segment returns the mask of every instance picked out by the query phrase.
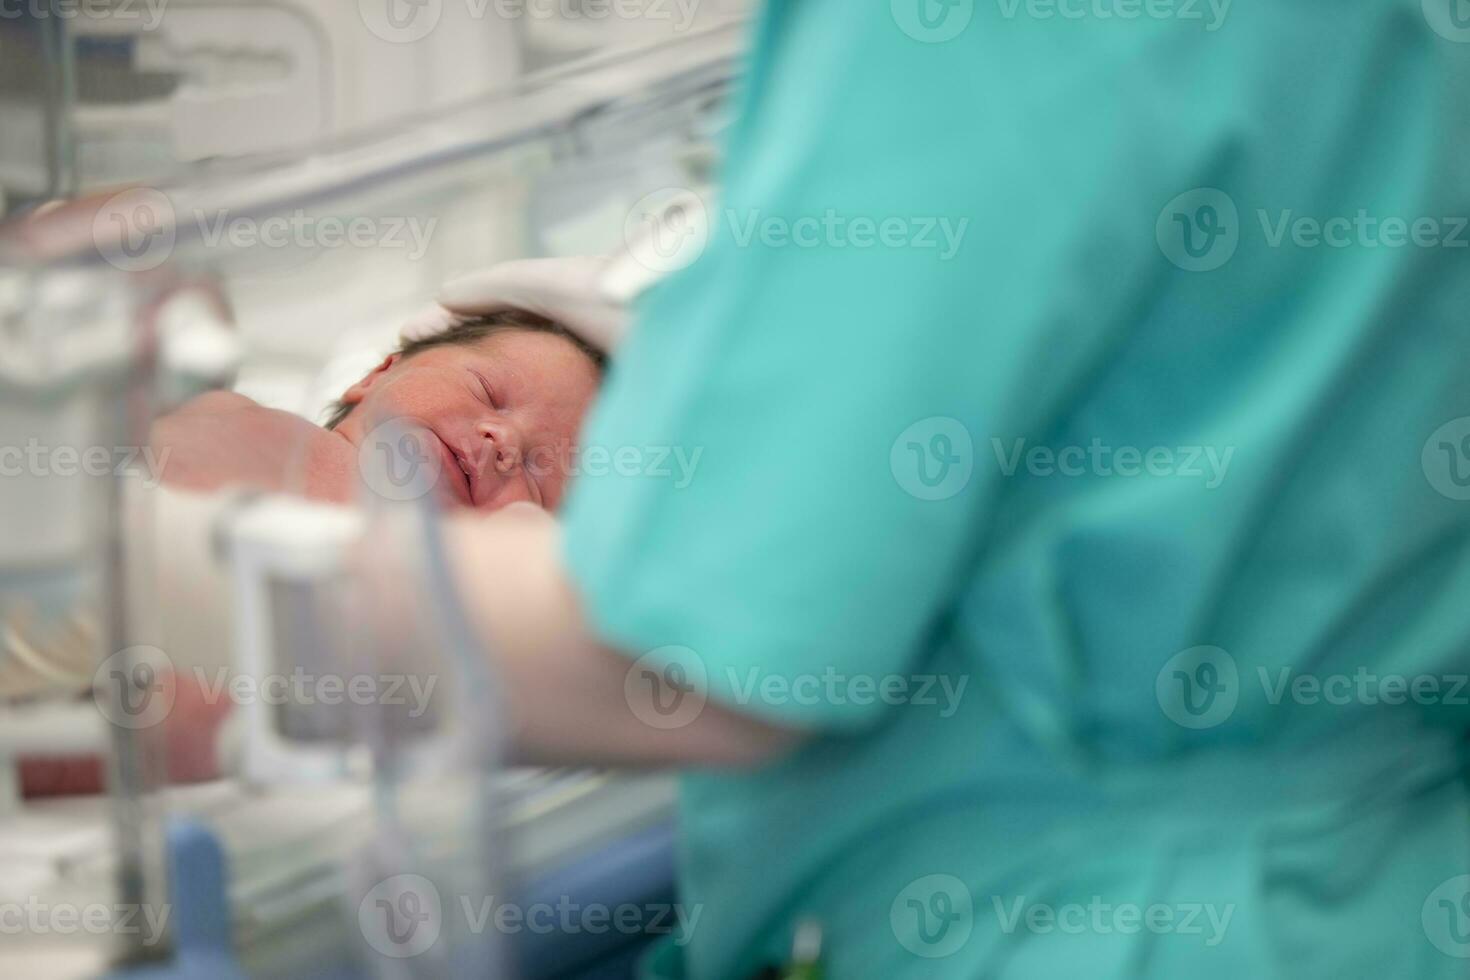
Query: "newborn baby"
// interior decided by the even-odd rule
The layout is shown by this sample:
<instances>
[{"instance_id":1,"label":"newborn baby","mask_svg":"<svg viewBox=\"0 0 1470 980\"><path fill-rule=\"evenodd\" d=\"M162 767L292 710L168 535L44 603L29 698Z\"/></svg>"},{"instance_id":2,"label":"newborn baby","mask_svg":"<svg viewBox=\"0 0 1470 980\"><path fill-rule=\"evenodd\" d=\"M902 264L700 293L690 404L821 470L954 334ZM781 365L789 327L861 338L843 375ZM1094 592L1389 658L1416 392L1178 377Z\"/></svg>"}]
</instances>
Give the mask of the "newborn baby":
<instances>
[{"instance_id":1,"label":"newborn baby","mask_svg":"<svg viewBox=\"0 0 1470 980\"><path fill-rule=\"evenodd\" d=\"M595 394L605 362L603 354L555 322L529 313L507 312L469 320L433 336L405 344L345 392L322 428L293 414L264 407L243 396L219 391L203 395L156 422L150 437L156 452L168 452L163 481L186 489L213 490L233 483L300 493L322 499L350 503L359 492L358 451L375 426L391 420L412 420L432 441L442 463L434 490L447 505L492 509L523 500L554 511L561 501L580 423Z\"/></svg>"},{"instance_id":2,"label":"newborn baby","mask_svg":"<svg viewBox=\"0 0 1470 980\"><path fill-rule=\"evenodd\" d=\"M345 392L323 426L232 393L212 391L157 421L151 434L164 482L176 489L204 492L239 484L275 491L298 492L326 500L352 502L359 493L358 451L374 425L393 419L413 419L436 444L442 463L435 490L448 505L492 509L523 500L554 511L561 501L581 419L594 396L604 367L604 355L553 321L517 311L473 319L432 336L405 344ZM163 530L159 538L175 549L156 566L172 576L161 589L197 628L209 627L208 639L189 643L172 634L164 646L194 651L228 649L231 614L227 597L194 535ZM174 703L164 728L170 782L188 782L216 776L215 734L233 704L228 698L210 697L189 672L175 674ZM98 756L22 759L21 788L25 797L99 792L104 768ZM215 494L171 494L165 503L178 529L190 512L207 511Z\"/></svg>"}]
</instances>

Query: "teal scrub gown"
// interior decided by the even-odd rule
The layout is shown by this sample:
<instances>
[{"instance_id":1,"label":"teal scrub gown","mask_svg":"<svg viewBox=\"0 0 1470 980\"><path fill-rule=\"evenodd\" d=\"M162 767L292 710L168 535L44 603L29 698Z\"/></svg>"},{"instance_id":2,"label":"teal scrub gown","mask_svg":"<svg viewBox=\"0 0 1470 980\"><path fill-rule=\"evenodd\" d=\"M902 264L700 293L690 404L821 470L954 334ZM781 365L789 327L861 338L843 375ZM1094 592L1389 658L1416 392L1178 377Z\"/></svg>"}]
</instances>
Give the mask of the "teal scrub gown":
<instances>
[{"instance_id":1,"label":"teal scrub gown","mask_svg":"<svg viewBox=\"0 0 1470 980\"><path fill-rule=\"evenodd\" d=\"M797 922L819 922L828 978L1462 978L1470 969L1470 799L1466 776L1470 654L1470 139L1470 11L1462 0L1276 0L1211 7L1203 1L801 0L763 10L703 254L647 297L582 440L620 465L584 469L566 511L566 559L598 634L664 681L671 728L712 702L803 732L799 749L765 766L681 775L681 888L686 922L650 968L666 975L731 980L786 958Z\"/></svg>"}]
</instances>

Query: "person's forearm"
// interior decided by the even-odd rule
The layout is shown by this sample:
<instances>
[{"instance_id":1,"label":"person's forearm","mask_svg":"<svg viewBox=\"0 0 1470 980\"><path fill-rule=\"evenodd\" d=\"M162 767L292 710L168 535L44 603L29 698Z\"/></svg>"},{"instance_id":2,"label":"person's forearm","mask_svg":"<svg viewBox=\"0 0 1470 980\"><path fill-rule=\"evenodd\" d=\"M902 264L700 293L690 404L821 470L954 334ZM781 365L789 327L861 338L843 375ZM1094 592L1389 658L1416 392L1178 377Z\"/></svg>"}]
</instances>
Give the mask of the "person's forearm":
<instances>
[{"instance_id":1,"label":"person's forearm","mask_svg":"<svg viewBox=\"0 0 1470 980\"><path fill-rule=\"evenodd\" d=\"M787 749L795 735L708 703L692 722L675 729L658 729L641 721L625 697L625 680L633 661L593 638L560 559L558 526L552 521L523 513L503 513L492 516L465 515L452 520L448 529L449 552L471 622L493 652L496 672L505 689L513 761L528 764L662 766L739 766L756 764Z\"/></svg>"}]
</instances>

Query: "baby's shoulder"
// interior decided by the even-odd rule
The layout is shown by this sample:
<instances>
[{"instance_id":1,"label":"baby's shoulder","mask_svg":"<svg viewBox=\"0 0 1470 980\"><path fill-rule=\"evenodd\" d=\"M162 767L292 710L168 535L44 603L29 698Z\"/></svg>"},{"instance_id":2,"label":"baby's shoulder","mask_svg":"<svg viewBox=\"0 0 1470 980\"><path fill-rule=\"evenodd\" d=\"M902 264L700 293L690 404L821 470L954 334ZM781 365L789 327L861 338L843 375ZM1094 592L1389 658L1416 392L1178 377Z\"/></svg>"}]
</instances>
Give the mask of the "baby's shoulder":
<instances>
[{"instance_id":1,"label":"baby's shoulder","mask_svg":"<svg viewBox=\"0 0 1470 980\"><path fill-rule=\"evenodd\" d=\"M198 395L181 405L173 414L186 415L198 414L203 415L214 415L253 410L268 411L248 397L231 391L215 390Z\"/></svg>"}]
</instances>

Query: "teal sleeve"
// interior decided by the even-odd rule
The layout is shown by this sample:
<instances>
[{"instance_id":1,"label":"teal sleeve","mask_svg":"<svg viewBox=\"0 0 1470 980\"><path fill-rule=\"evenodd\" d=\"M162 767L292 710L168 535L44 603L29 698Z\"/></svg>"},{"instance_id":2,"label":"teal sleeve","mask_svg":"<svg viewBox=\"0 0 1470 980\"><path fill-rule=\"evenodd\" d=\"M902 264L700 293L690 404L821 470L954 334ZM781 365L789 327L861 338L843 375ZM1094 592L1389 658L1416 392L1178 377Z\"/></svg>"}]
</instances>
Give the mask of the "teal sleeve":
<instances>
[{"instance_id":1,"label":"teal sleeve","mask_svg":"<svg viewBox=\"0 0 1470 980\"><path fill-rule=\"evenodd\" d=\"M711 697L758 716L800 726L852 728L870 724L888 701L829 695L849 681L875 685L923 669L917 661L961 590L1001 477L996 434L1039 426L1126 321L1132 291L1158 268L1153 221L1117 220L1159 210L1130 191L1127 113L1087 81L1089 51L1044 60L1070 66L1064 77L1034 72L1031 32L1012 30L1006 44L972 28L963 44L929 45L908 37L883 10L860 14L841 1L772 5L762 26L743 119L729 149L723 199L709 205L712 233L700 259L651 294L584 434L583 465L565 515L567 560L597 631L631 658L673 645L695 651ZM1080 156L1046 143L1031 123L1039 101L1069 121L1067 141L1120 148L1112 157ZM628 465L592 465L622 452Z\"/></svg>"}]
</instances>

